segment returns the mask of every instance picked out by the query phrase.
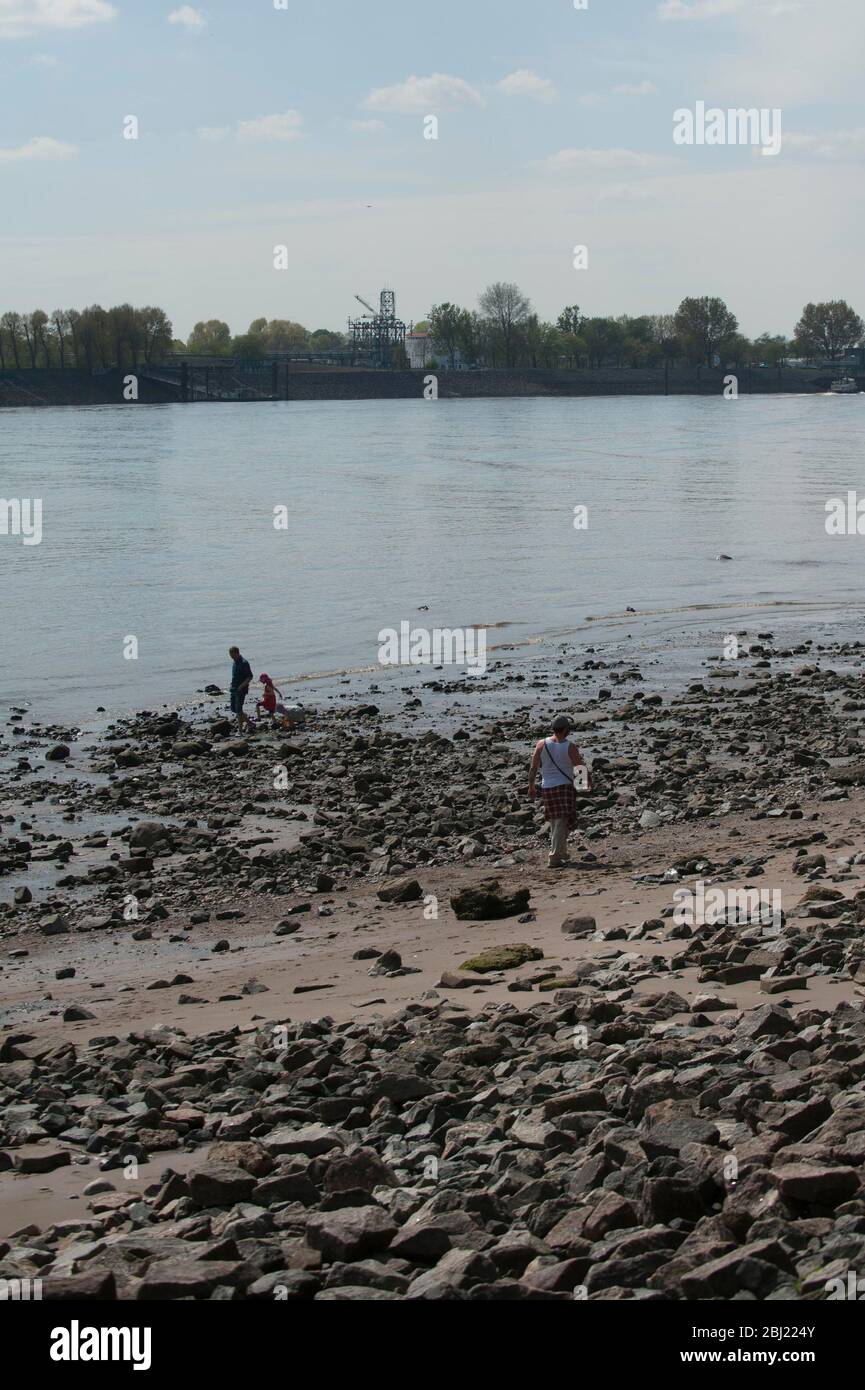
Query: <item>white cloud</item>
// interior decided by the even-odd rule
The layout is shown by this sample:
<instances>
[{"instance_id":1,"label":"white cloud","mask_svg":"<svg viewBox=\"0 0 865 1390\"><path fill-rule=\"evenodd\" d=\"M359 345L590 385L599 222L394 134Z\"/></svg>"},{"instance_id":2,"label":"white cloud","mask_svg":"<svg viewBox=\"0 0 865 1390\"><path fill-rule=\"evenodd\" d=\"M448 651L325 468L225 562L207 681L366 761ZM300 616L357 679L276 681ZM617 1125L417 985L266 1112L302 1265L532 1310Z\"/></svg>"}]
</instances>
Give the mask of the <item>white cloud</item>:
<instances>
[{"instance_id":1,"label":"white cloud","mask_svg":"<svg viewBox=\"0 0 865 1390\"><path fill-rule=\"evenodd\" d=\"M385 123L377 119L370 119L368 120L351 120L349 123L349 129L356 132L373 134L386 128Z\"/></svg>"},{"instance_id":2,"label":"white cloud","mask_svg":"<svg viewBox=\"0 0 865 1390\"><path fill-rule=\"evenodd\" d=\"M303 121L301 114L295 110L289 110L284 112L238 122L235 126L228 125L218 126L202 126L197 128L197 134L200 139L210 142L217 142L233 136L238 140L254 140L286 142L299 138Z\"/></svg>"},{"instance_id":3,"label":"white cloud","mask_svg":"<svg viewBox=\"0 0 865 1390\"><path fill-rule=\"evenodd\" d=\"M43 161L64 160L75 156L78 152L77 147L46 136L31 137L23 146L0 148L0 164L10 164L32 160Z\"/></svg>"},{"instance_id":4,"label":"white cloud","mask_svg":"<svg viewBox=\"0 0 865 1390\"><path fill-rule=\"evenodd\" d=\"M46 69L55 68L59 65L59 61L55 56L44 54L36 54L31 57L30 62L31 66Z\"/></svg>"},{"instance_id":5,"label":"white cloud","mask_svg":"<svg viewBox=\"0 0 865 1390\"><path fill-rule=\"evenodd\" d=\"M744 8L745 0L663 0L658 9L658 18L665 21L678 21L710 19L740 12Z\"/></svg>"},{"instance_id":6,"label":"white cloud","mask_svg":"<svg viewBox=\"0 0 865 1390\"><path fill-rule=\"evenodd\" d=\"M783 147L785 155L791 154L805 158L812 157L819 160L840 161L858 161L865 155L865 126L850 130L832 131L821 134L787 132L784 136Z\"/></svg>"},{"instance_id":7,"label":"white cloud","mask_svg":"<svg viewBox=\"0 0 865 1390\"><path fill-rule=\"evenodd\" d=\"M190 31L200 31L206 27L208 22L207 18L203 12L188 5L184 5L168 15L168 23L182 26Z\"/></svg>"},{"instance_id":8,"label":"white cloud","mask_svg":"<svg viewBox=\"0 0 865 1390\"><path fill-rule=\"evenodd\" d=\"M658 156L622 148L603 149L581 148L570 148L561 150L542 161L542 168L551 173L576 169L591 171L614 171L624 169L647 169L662 163Z\"/></svg>"},{"instance_id":9,"label":"white cloud","mask_svg":"<svg viewBox=\"0 0 865 1390\"><path fill-rule=\"evenodd\" d=\"M70 30L113 19L117 13L116 7L105 0L0 0L0 39L13 39L31 36L47 30Z\"/></svg>"},{"instance_id":10,"label":"white cloud","mask_svg":"<svg viewBox=\"0 0 865 1390\"><path fill-rule=\"evenodd\" d=\"M237 137L241 139L276 141L291 141L299 137L302 118L297 110L289 110L282 113L264 116L251 120L238 122Z\"/></svg>"},{"instance_id":11,"label":"white cloud","mask_svg":"<svg viewBox=\"0 0 865 1390\"><path fill-rule=\"evenodd\" d=\"M861 100L862 54L865 49L865 6L861 0L832 0L832 5L788 6L780 23L776 6L753 2L737 22L742 34L742 47L719 53L713 84L737 104L787 108L813 102Z\"/></svg>"},{"instance_id":12,"label":"white cloud","mask_svg":"<svg viewBox=\"0 0 865 1390\"><path fill-rule=\"evenodd\" d=\"M615 94L637 96L651 95L657 92L656 86L650 81L645 80L638 84L629 84L627 83L616 86L613 90Z\"/></svg>"},{"instance_id":13,"label":"white cloud","mask_svg":"<svg viewBox=\"0 0 865 1390\"><path fill-rule=\"evenodd\" d=\"M435 73L427 77L410 76L405 82L373 90L363 102L364 107L371 110L391 111L406 114L418 112L429 113L465 106L483 107L485 103L480 93L461 78Z\"/></svg>"},{"instance_id":14,"label":"white cloud","mask_svg":"<svg viewBox=\"0 0 865 1390\"><path fill-rule=\"evenodd\" d=\"M506 76L496 84L498 90L507 96L524 96L548 105L558 100L559 93L555 85L551 80L541 78L530 69L520 69Z\"/></svg>"},{"instance_id":15,"label":"white cloud","mask_svg":"<svg viewBox=\"0 0 865 1390\"><path fill-rule=\"evenodd\" d=\"M762 14L773 19L802 11L805 7L805 0L662 0L657 12L658 18L664 21L708 20L738 14L751 16Z\"/></svg>"}]
</instances>

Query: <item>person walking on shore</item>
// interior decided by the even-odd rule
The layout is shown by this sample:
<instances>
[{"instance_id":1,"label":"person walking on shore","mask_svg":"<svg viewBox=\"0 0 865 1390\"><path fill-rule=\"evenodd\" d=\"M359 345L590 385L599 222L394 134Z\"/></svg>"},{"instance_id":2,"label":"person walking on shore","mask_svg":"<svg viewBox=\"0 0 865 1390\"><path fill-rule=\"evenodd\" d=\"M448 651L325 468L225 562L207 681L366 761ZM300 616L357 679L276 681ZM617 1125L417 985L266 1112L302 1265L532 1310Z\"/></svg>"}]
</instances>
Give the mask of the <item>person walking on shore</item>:
<instances>
[{"instance_id":1,"label":"person walking on shore","mask_svg":"<svg viewBox=\"0 0 865 1390\"><path fill-rule=\"evenodd\" d=\"M543 804L545 820L550 824L550 845L548 865L551 869L567 865L567 839L576 824L576 785L590 791L590 781L588 769L578 747L569 741L570 721L565 715L559 715L551 722L552 736L538 741L532 755L529 778L529 798L533 801L537 795L536 784L538 770L542 778L540 794Z\"/></svg>"},{"instance_id":2,"label":"person walking on shore","mask_svg":"<svg viewBox=\"0 0 865 1390\"><path fill-rule=\"evenodd\" d=\"M243 711L243 705L253 677L252 669L249 662L242 656L238 647L232 646L229 650L229 654L232 659L232 668L230 694L230 709L237 719L237 732L241 733L245 724L249 722Z\"/></svg>"}]
</instances>

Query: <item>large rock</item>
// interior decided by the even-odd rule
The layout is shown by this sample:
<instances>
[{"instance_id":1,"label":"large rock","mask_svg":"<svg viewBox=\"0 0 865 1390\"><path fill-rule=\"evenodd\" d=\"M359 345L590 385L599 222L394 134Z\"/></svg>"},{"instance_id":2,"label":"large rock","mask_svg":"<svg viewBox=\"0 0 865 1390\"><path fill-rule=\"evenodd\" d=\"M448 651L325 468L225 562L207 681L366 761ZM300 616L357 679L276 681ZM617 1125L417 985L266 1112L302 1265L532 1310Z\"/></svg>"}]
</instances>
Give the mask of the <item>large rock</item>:
<instances>
[{"instance_id":1,"label":"large rock","mask_svg":"<svg viewBox=\"0 0 865 1390\"><path fill-rule=\"evenodd\" d=\"M423 890L417 879L407 877L403 877L384 884L378 891L377 895L380 900L387 903L402 903L416 901L423 897Z\"/></svg>"},{"instance_id":2,"label":"large rock","mask_svg":"<svg viewBox=\"0 0 865 1390\"><path fill-rule=\"evenodd\" d=\"M561 930L564 935L579 938L591 936L597 929L597 923L594 916L586 914L570 916L562 923Z\"/></svg>"},{"instance_id":3,"label":"large rock","mask_svg":"<svg viewBox=\"0 0 865 1390\"><path fill-rule=\"evenodd\" d=\"M69 925L65 917L59 913L52 913L40 920L39 929L43 935L50 936L64 934L68 934L70 930Z\"/></svg>"},{"instance_id":4,"label":"large rock","mask_svg":"<svg viewBox=\"0 0 865 1390\"><path fill-rule=\"evenodd\" d=\"M467 887L451 897L450 902L457 919L470 921L497 920L521 914L529 907L530 890L522 888L509 893L503 891L499 880L490 879L471 887Z\"/></svg>"},{"instance_id":5,"label":"large rock","mask_svg":"<svg viewBox=\"0 0 865 1390\"><path fill-rule=\"evenodd\" d=\"M711 1146L718 1145L720 1135L717 1126L710 1120L696 1116L691 1106L671 1099L658 1102L649 1106L645 1113L641 1127L640 1141L650 1157L678 1154L686 1144L697 1143Z\"/></svg>"},{"instance_id":6,"label":"large rock","mask_svg":"<svg viewBox=\"0 0 865 1390\"><path fill-rule=\"evenodd\" d=\"M460 966L460 970L482 973L511 969L528 962L543 959L543 950L524 943L514 943L512 944L489 948L463 962Z\"/></svg>"},{"instance_id":7,"label":"large rock","mask_svg":"<svg viewBox=\"0 0 865 1390\"><path fill-rule=\"evenodd\" d=\"M264 1147L273 1155L298 1153L312 1157L329 1152L336 1148L343 1148L344 1139L340 1133L322 1124L315 1123L297 1128L279 1128L263 1138Z\"/></svg>"},{"instance_id":8,"label":"large rock","mask_svg":"<svg viewBox=\"0 0 865 1390\"><path fill-rule=\"evenodd\" d=\"M496 1268L485 1254L472 1250L452 1249L442 1256L434 1268L418 1276L409 1287L406 1298L432 1300L449 1297L450 1291L459 1290L490 1281L496 1278Z\"/></svg>"},{"instance_id":9,"label":"large rock","mask_svg":"<svg viewBox=\"0 0 865 1390\"><path fill-rule=\"evenodd\" d=\"M208 1163L224 1165L239 1168L257 1178L264 1178L273 1171L274 1161L263 1145L256 1141L231 1140L222 1140L212 1145L208 1153Z\"/></svg>"},{"instance_id":10,"label":"large rock","mask_svg":"<svg viewBox=\"0 0 865 1390\"><path fill-rule=\"evenodd\" d=\"M743 1292L749 1292L763 1300L782 1280L785 1273L794 1275L795 1269L789 1255L779 1241L763 1240L746 1245L682 1275L682 1288L689 1299L731 1299Z\"/></svg>"},{"instance_id":11,"label":"large rock","mask_svg":"<svg viewBox=\"0 0 865 1390\"><path fill-rule=\"evenodd\" d=\"M398 1231L397 1225L386 1211L377 1206L364 1206L314 1214L309 1218L306 1228L306 1241L311 1248L320 1252L326 1262L356 1260L387 1247Z\"/></svg>"},{"instance_id":12,"label":"large rock","mask_svg":"<svg viewBox=\"0 0 865 1390\"><path fill-rule=\"evenodd\" d=\"M115 1276L112 1270L103 1270L97 1268L70 1275L50 1275L43 1280L42 1298L47 1301L113 1301L117 1296Z\"/></svg>"},{"instance_id":13,"label":"large rock","mask_svg":"<svg viewBox=\"0 0 865 1390\"><path fill-rule=\"evenodd\" d=\"M254 1280L256 1273L253 1267L238 1261L175 1258L151 1263L135 1295L138 1301L192 1299L208 1299L217 1287L243 1288Z\"/></svg>"},{"instance_id":14,"label":"large rock","mask_svg":"<svg viewBox=\"0 0 865 1390\"><path fill-rule=\"evenodd\" d=\"M267 1207L283 1203L297 1203L305 1207L317 1205L320 1197L319 1191L310 1179L302 1173L277 1173L257 1183L253 1195L253 1201L257 1204Z\"/></svg>"},{"instance_id":15,"label":"large rock","mask_svg":"<svg viewBox=\"0 0 865 1390\"><path fill-rule=\"evenodd\" d=\"M376 1186L397 1186L398 1180L395 1173L372 1148L359 1148L348 1154L343 1154L329 1162L323 1182L325 1191L332 1193L357 1190L371 1193Z\"/></svg>"},{"instance_id":16,"label":"large rock","mask_svg":"<svg viewBox=\"0 0 865 1390\"><path fill-rule=\"evenodd\" d=\"M799 1201L833 1207L847 1201L859 1192L862 1182L858 1173L850 1167L833 1167L816 1163L788 1163L773 1169L772 1177L777 1183L783 1197Z\"/></svg>"},{"instance_id":17,"label":"large rock","mask_svg":"<svg viewBox=\"0 0 865 1390\"><path fill-rule=\"evenodd\" d=\"M69 1166L71 1162L71 1156L69 1150L59 1149L45 1149L47 1150L29 1154L16 1153L14 1157L15 1168L22 1174L42 1174L51 1172L61 1167Z\"/></svg>"},{"instance_id":18,"label":"large rock","mask_svg":"<svg viewBox=\"0 0 865 1390\"><path fill-rule=\"evenodd\" d=\"M156 821L143 821L138 823L133 827L129 839L130 850L149 849L161 842L170 846L173 840L173 833L170 828Z\"/></svg>"},{"instance_id":19,"label":"large rock","mask_svg":"<svg viewBox=\"0 0 865 1390\"><path fill-rule=\"evenodd\" d=\"M256 1178L241 1168L219 1163L209 1163L201 1168L191 1171L186 1179L192 1199L202 1207L221 1206L230 1206L249 1199L256 1185Z\"/></svg>"}]
</instances>

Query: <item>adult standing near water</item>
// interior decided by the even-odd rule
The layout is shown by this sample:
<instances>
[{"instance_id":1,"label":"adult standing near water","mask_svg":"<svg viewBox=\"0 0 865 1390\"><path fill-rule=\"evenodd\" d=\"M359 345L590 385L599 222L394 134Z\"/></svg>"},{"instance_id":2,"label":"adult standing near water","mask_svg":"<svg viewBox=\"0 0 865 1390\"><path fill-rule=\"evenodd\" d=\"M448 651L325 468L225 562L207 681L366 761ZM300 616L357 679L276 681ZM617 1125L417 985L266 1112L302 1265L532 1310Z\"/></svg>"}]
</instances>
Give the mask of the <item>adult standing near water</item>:
<instances>
[{"instance_id":1,"label":"adult standing near water","mask_svg":"<svg viewBox=\"0 0 865 1390\"><path fill-rule=\"evenodd\" d=\"M248 720L243 711L243 705L253 677L252 669L249 662L242 656L237 646L233 646L228 650L233 663L232 668L230 694L230 709L237 719L237 729L238 733L242 732L244 725Z\"/></svg>"},{"instance_id":2,"label":"adult standing near water","mask_svg":"<svg viewBox=\"0 0 865 1390\"><path fill-rule=\"evenodd\" d=\"M576 825L576 784L589 791L590 781L588 769L578 747L569 741L570 721L565 715L558 715L551 724L552 736L537 741L531 760L529 779L529 798L535 800L537 774L540 769L542 778L540 794L543 804L545 820L549 822L551 835L548 865L552 869L567 865L567 841L569 833Z\"/></svg>"}]
</instances>

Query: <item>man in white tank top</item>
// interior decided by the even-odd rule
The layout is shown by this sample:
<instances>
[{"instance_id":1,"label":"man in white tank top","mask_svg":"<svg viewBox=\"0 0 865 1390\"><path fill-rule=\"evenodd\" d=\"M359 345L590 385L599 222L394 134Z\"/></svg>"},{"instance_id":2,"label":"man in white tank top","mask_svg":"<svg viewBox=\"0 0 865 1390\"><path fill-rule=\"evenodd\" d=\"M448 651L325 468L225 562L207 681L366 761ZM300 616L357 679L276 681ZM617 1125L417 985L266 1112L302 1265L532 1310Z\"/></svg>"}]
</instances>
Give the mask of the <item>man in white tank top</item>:
<instances>
[{"instance_id":1,"label":"man in white tank top","mask_svg":"<svg viewBox=\"0 0 865 1390\"><path fill-rule=\"evenodd\" d=\"M583 790L590 790L591 786L588 769L578 747L569 741L570 720L562 714L552 721L552 736L537 742L531 760L529 779L529 797L533 802L536 796L536 780L539 769L542 777L540 795L543 802L545 819L549 822L551 834L548 865L551 869L567 865L567 838L576 823L576 786Z\"/></svg>"}]
</instances>

